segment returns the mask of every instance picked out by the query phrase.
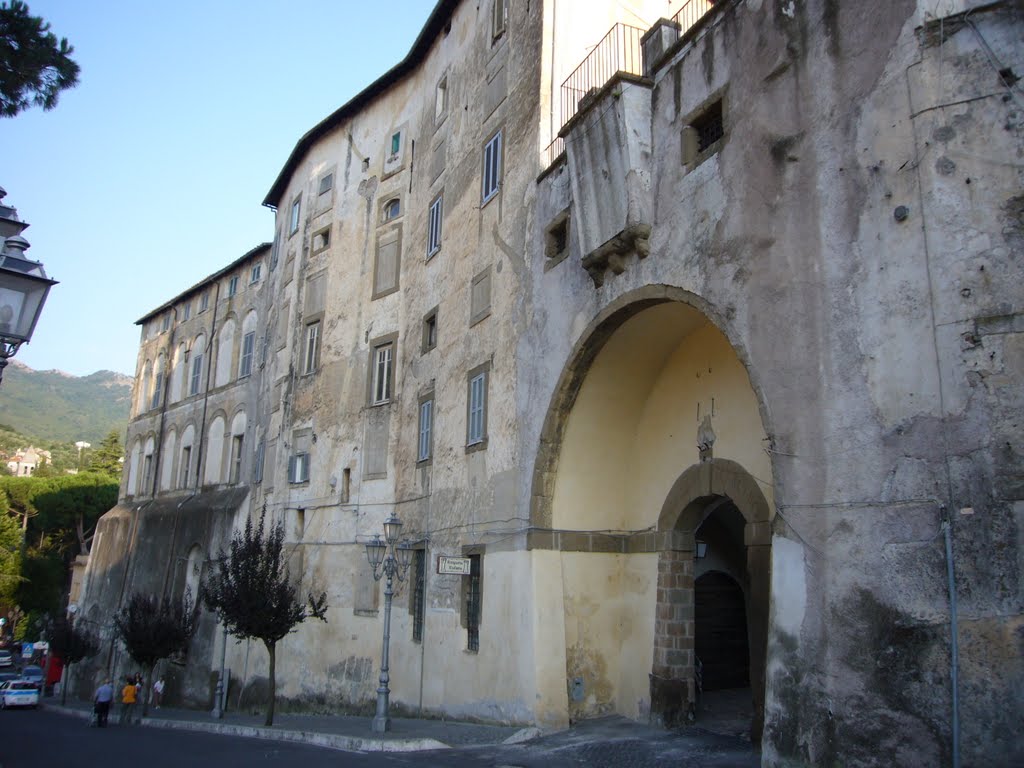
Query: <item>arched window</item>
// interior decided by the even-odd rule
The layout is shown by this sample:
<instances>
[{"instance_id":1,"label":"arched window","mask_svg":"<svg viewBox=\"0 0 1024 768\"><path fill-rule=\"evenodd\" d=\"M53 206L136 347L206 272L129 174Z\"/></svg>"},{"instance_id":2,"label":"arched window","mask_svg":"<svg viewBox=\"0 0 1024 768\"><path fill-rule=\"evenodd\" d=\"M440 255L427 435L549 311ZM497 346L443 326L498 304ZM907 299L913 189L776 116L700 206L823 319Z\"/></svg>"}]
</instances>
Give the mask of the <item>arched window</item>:
<instances>
[{"instance_id":1,"label":"arched window","mask_svg":"<svg viewBox=\"0 0 1024 768\"><path fill-rule=\"evenodd\" d=\"M189 364L189 374L188 395L194 395L202 391L203 385L202 379L205 348L205 337L201 335L194 340L188 362Z\"/></svg>"},{"instance_id":2,"label":"arched window","mask_svg":"<svg viewBox=\"0 0 1024 768\"><path fill-rule=\"evenodd\" d=\"M186 344L183 342L179 344L174 353L170 375L170 385L169 402L174 403L182 400L183 387L185 376L186 366L185 362L186 352Z\"/></svg>"},{"instance_id":3,"label":"arched window","mask_svg":"<svg viewBox=\"0 0 1024 768\"><path fill-rule=\"evenodd\" d=\"M162 403L166 365L166 355L161 352L157 359L156 365L154 370L153 385L150 397L149 408L154 409L158 408Z\"/></svg>"},{"instance_id":4,"label":"arched window","mask_svg":"<svg viewBox=\"0 0 1024 768\"><path fill-rule=\"evenodd\" d=\"M162 465L160 468L160 474L159 489L162 491L171 490L174 486L174 464L175 448L177 440L176 430L172 427L166 435L161 455Z\"/></svg>"},{"instance_id":5,"label":"arched window","mask_svg":"<svg viewBox=\"0 0 1024 768\"><path fill-rule=\"evenodd\" d=\"M244 411L239 411L232 420L229 464L228 471L228 481L233 484L241 482L243 477L244 439L246 427L246 415Z\"/></svg>"},{"instance_id":6,"label":"arched window","mask_svg":"<svg viewBox=\"0 0 1024 768\"><path fill-rule=\"evenodd\" d=\"M228 384L231 380L232 363L234 350L235 322L233 318L228 318L222 326L218 334L218 340L216 352L216 364L214 380L214 386L218 387Z\"/></svg>"},{"instance_id":7,"label":"arched window","mask_svg":"<svg viewBox=\"0 0 1024 768\"><path fill-rule=\"evenodd\" d=\"M390 221L398 217L401 213L401 208L400 199L396 197L386 202L382 209L382 221L385 222Z\"/></svg>"},{"instance_id":8,"label":"arched window","mask_svg":"<svg viewBox=\"0 0 1024 768\"><path fill-rule=\"evenodd\" d=\"M194 445L194 427L190 424L185 429L182 436L180 454L178 460L178 488L188 488L192 483L195 474L195 470L193 466L194 458L193 443Z\"/></svg>"},{"instance_id":9,"label":"arched window","mask_svg":"<svg viewBox=\"0 0 1024 768\"><path fill-rule=\"evenodd\" d=\"M128 474L126 486L126 495L133 496L139 492L140 481L139 480L139 468L142 452L141 438L136 438L132 445L129 455L128 466Z\"/></svg>"},{"instance_id":10,"label":"arched window","mask_svg":"<svg viewBox=\"0 0 1024 768\"><path fill-rule=\"evenodd\" d=\"M140 414L148 410L150 406L150 397L152 382L152 361L146 360L143 367L141 383L137 396L136 413Z\"/></svg>"},{"instance_id":11,"label":"arched window","mask_svg":"<svg viewBox=\"0 0 1024 768\"><path fill-rule=\"evenodd\" d=\"M223 482L223 474L222 470L226 423L223 416L218 415L210 424L207 442L206 459L204 478L204 484L215 484Z\"/></svg>"}]
</instances>

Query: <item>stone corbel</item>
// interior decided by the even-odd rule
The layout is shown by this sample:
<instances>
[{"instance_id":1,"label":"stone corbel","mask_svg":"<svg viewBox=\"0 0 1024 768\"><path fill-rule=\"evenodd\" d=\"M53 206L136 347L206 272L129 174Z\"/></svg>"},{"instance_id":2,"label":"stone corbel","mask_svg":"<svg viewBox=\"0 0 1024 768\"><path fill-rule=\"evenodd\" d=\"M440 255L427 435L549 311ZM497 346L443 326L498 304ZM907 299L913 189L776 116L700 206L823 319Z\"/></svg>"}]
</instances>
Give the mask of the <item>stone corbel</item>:
<instances>
[{"instance_id":1,"label":"stone corbel","mask_svg":"<svg viewBox=\"0 0 1024 768\"><path fill-rule=\"evenodd\" d=\"M640 223L628 227L583 258L582 263L593 281L596 289L601 287L609 270L617 275L623 273L627 266L627 257L634 253L639 260L646 258L650 251L649 239L652 227L648 224Z\"/></svg>"}]
</instances>

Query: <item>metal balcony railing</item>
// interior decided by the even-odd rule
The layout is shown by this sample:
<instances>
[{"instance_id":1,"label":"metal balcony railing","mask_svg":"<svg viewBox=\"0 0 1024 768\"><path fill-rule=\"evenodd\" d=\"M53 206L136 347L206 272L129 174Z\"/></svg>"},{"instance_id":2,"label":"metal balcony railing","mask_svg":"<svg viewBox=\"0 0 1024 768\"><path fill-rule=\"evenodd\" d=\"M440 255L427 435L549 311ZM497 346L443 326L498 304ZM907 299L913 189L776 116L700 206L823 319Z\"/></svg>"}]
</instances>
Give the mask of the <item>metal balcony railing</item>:
<instances>
[{"instance_id":1,"label":"metal balcony railing","mask_svg":"<svg viewBox=\"0 0 1024 768\"><path fill-rule=\"evenodd\" d=\"M680 26L680 37L684 36L690 28L694 26L713 7L715 0L687 0L680 10L673 16L671 20Z\"/></svg>"}]
</instances>

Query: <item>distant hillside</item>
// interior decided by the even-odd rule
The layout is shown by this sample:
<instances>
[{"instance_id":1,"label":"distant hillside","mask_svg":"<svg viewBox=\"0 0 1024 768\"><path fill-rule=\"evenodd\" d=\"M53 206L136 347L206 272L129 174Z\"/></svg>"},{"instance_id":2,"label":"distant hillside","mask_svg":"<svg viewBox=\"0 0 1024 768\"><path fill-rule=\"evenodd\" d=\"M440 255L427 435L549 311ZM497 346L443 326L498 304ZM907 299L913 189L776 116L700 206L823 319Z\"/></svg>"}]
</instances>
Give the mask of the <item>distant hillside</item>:
<instances>
[{"instance_id":1,"label":"distant hillside","mask_svg":"<svg viewBox=\"0 0 1024 768\"><path fill-rule=\"evenodd\" d=\"M109 371L100 371L84 377L76 377L56 370L36 371L12 359L4 372L0 390L0 423L32 437L68 442L85 441L97 446L110 431L116 429L123 438L129 416L133 378Z\"/></svg>"}]
</instances>

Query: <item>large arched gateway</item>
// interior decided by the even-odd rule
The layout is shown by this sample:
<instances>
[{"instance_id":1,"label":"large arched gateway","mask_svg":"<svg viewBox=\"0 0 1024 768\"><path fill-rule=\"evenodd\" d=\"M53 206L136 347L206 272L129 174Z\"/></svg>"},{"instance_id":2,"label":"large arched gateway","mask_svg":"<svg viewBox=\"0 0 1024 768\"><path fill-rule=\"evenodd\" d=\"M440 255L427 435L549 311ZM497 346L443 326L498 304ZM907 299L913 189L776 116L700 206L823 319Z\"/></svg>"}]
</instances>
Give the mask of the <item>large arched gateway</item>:
<instances>
[{"instance_id":1,"label":"large arched gateway","mask_svg":"<svg viewBox=\"0 0 1024 768\"><path fill-rule=\"evenodd\" d=\"M760 403L740 356L693 296L661 287L657 295L630 296L611 307L585 333L563 375L548 416L534 482L533 539L541 602L565 618L543 633L551 672L563 652L569 720L615 713L671 724L701 717L698 696L702 676L707 688L750 688L751 735L759 739L763 720L766 638L768 618L772 473ZM558 691L552 686L550 705L557 708ZM711 638L714 652L699 648ZM562 594L550 594L557 583Z\"/></svg>"}]
</instances>

